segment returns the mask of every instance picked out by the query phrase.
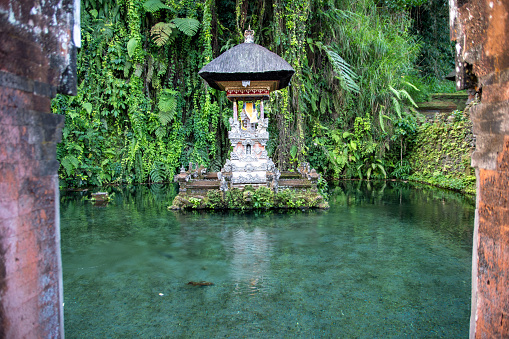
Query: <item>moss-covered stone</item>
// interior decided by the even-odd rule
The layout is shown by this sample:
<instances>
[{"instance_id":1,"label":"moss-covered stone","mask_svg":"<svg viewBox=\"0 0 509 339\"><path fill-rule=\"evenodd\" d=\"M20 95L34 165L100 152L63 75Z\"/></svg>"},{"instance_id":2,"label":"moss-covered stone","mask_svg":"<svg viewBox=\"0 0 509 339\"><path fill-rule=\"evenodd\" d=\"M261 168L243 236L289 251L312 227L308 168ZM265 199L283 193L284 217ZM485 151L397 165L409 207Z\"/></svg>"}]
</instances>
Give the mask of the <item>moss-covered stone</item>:
<instances>
[{"instance_id":1,"label":"moss-covered stone","mask_svg":"<svg viewBox=\"0 0 509 339\"><path fill-rule=\"evenodd\" d=\"M439 114L431 121L420 126L415 140L415 144L409 155L409 161L411 165L413 174L408 179L415 181L427 183L436 186L460 191L471 194L475 194L475 170L470 166L472 152L475 146L475 141L472 131L472 125L467 112L455 111L453 115Z\"/></svg>"}]
</instances>

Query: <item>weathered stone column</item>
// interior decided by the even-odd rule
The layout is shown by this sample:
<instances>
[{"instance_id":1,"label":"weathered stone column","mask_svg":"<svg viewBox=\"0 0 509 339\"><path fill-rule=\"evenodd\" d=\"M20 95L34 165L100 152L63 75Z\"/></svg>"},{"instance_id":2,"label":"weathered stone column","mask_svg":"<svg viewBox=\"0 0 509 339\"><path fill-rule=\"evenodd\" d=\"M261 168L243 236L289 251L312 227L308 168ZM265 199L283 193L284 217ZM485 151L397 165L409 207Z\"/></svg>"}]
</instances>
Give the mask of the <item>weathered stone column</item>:
<instances>
[{"instance_id":1,"label":"weathered stone column","mask_svg":"<svg viewBox=\"0 0 509 339\"><path fill-rule=\"evenodd\" d=\"M0 1L0 338L63 338L63 301L59 227L59 200L56 153L56 145L60 140L64 120L63 116L51 114L51 99L58 91L72 95L76 90L75 63L75 48L72 41L73 0L51 0L44 2L29 0Z\"/></svg>"},{"instance_id":2,"label":"weathered stone column","mask_svg":"<svg viewBox=\"0 0 509 339\"><path fill-rule=\"evenodd\" d=\"M470 338L509 338L509 332L509 4L509 0L462 1L450 0L451 36L456 42L456 79L458 89L467 88L483 89L481 103L471 109L474 133L476 137L476 149L472 158L472 165L476 168L477 180L477 196L473 256L472 287L472 304Z\"/></svg>"}]
</instances>

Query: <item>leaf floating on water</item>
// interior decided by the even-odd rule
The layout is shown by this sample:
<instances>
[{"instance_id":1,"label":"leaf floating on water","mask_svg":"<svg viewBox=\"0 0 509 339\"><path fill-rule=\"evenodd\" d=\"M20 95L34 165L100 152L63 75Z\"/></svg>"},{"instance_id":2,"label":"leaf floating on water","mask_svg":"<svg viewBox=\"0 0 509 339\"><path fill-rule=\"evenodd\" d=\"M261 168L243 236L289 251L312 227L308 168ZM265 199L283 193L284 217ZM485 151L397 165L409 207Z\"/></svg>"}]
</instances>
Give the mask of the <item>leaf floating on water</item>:
<instances>
[{"instance_id":1,"label":"leaf floating on water","mask_svg":"<svg viewBox=\"0 0 509 339\"><path fill-rule=\"evenodd\" d=\"M210 286L215 285L212 282L202 281L199 282L191 281L187 283L187 285L198 286Z\"/></svg>"}]
</instances>

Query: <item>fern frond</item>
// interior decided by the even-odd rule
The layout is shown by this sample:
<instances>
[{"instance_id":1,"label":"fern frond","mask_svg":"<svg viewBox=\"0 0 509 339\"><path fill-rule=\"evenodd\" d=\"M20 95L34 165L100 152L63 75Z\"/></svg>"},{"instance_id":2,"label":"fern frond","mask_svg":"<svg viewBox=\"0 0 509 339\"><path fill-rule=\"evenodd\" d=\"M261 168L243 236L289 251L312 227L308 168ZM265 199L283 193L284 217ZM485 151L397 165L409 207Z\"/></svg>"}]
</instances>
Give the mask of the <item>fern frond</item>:
<instances>
[{"instance_id":1,"label":"fern frond","mask_svg":"<svg viewBox=\"0 0 509 339\"><path fill-rule=\"evenodd\" d=\"M395 110L399 118L402 119L401 112L401 107L399 102L395 97L391 97L393 104Z\"/></svg>"},{"instance_id":2,"label":"fern frond","mask_svg":"<svg viewBox=\"0 0 509 339\"><path fill-rule=\"evenodd\" d=\"M128 61L125 63L124 70L124 77L127 78L128 78L130 67L131 69L132 63Z\"/></svg>"},{"instance_id":3,"label":"fern frond","mask_svg":"<svg viewBox=\"0 0 509 339\"><path fill-rule=\"evenodd\" d=\"M407 91L402 89L401 91L400 89L400 93L410 101L414 107L418 107L418 106L414 101Z\"/></svg>"},{"instance_id":4,"label":"fern frond","mask_svg":"<svg viewBox=\"0 0 509 339\"><path fill-rule=\"evenodd\" d=\"M140 64L136 64L136 69L134 74L136 77L140 77L142 73L143 69L143 66Z\"/></svg>"},{"instance_id":5,"label":"fern frond","mask_svg":"<svg viewBox=\"0 0 509 339\"><path fill-rule=\"evenodd\" d=\"M175 113L177 105L176 95L177 91L167 89L163 89L160 93L158 103L159 113L158 117L161 125L165 126L166 125L173 120Z\"/></svg>"},{"instance_id":6,"label":"fern frond","mask_svg":"<svg viewBox=\"0 0 509 339\"><path fill-rule=\"evenodd\" d=\"M176 26L176 25L172 23L168 23L160 22L156 24L151 28L151 34L154 39L154 41L159 48L169 42L171 43L173 40L173 36L172 34L173 30Z\"/></svg>"},{"instance_id":7,"label":"fern frond","mask_svg":"<svg viewBox=\"0 0 509 339\"><path fill-rule=\"evenodd\" d=\"M166 137L166 128L162 126L158 127L155 131L155 134L158 139L162 139L165 135Z\"/></svg>"},{"instance_id":8,"label":"fern frond","mask_svg":"<svg viewBox=\"0 0 509 339\"><path fill-rule=\"evenodd\" d=\"M149 56L148 63L148 67L147 71L146 80L148 83L151 82L153 76L154 68L154 60L152 56L150 54Z\"/></svg>"},{"instance_id":9,"label":"fern frond","mask_svg":"<svg viewBox=\"0 0 509 339\"><path fill-rule=\"evenodd\" d=\"M194 36L197 32L199 28L200 24L201 23L197 20L193 18L176 18L171 20L171 23L175 24L177 28L185 34L189 36Z\"/></svg>"},{"instance_id":10,"label":"fern frond","mask_svg":"<svg viewBox=\"0 0 509 339\"><path fill-rule=\"evenodd\" d=\"M161 166L162 164L158 162L154 162L154 163L151 170L149 174L150 174L151 181L155 183L158 182L163 182L164 180L164 170L162 170Z\"/></svg>"},{"instance_id":11,"label":"fern frond","mask_svg":"<svg viewBox=\"0 0 509 339\"><path fill-rule=\"evenodd\" d=\"M74 169L78 168L79 164L79 162L77 158L71 155L67 155L61 160L61 164L64 168L65 169L68 176L69 176L73 173Z\"/></svg>"},{"instance_id":12,"label":"fern frond","mask_svg":"<svg viewBox=\"0 0 509 339\"><path fill-rule=\"evenodd\" d=\"M357 76L348 63L340 56L335 52L328 47L327 46L323 46L330 61L334 69L341 81L341 84L344 89L354 93L359 93L360 89L358 85L355 81L357 78Z\"/></svg>"},{"instance_id":13,"label":"fern frond","mask_svg":"<svg viewBox=\"0 0 509 339\"><path fill-rule=\"evenodd\" d=\"M393 94L397 97L397 99L401 100L400 91L399 91L395 89L391 86L389 84L389 88Z\"/></svg>"},{"instance_id":14,"label":"fern frond","mask_svg":"<svg viewBox=\"0 0 509 339\"><path fill-rule=\"evenodd\" d=\"M169 111L159 111L158 117L161 124L161 125L165 126L173 119L174 113Z\"/></svg>"},{"instance_id":15,"label":"fern frond","mask_svg":"<svg viewBox=\"0 0 509 339\"><path fill-rule=\"evenodd\" d=\"M161 9L170 9L170 7L166 5L159 0L148 0L143 3L143 5L144 9L149 12L153 13Z\"/></svg>"},{"instance_id":16,"label":"fern frond","mask_svg":"<svg viewBox=\"0 0 509 339\"><path fill-rule=\"evenodd\" d=\"M320 101L320 112L323 114L325 114L327 110L328 104L328 96L322 96L321 100Z\"/></svg>"},{"instance_id":17,"label":"fern frond","mask_svg":"<svg viewBox=\"0 0 509 339\"><path fill-rule=\"evenodd\" d=\"M402 82L407 85L417 91L420 91L416 86L409 82L405 81Z\"/></svg>"}]
</instances>

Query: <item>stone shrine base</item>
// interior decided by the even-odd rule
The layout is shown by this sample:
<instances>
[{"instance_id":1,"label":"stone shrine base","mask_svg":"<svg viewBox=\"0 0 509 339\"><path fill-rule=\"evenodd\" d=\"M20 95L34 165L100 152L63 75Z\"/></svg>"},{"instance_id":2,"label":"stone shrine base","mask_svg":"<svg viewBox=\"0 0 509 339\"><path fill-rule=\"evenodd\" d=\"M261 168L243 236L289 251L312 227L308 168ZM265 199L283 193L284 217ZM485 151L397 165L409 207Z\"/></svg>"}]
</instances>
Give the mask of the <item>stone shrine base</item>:
<instances>
[{"instance_id":1,"label":"stone shrine base","mask_svg":"<svg viewBox=\"0 0 509 339\"><path fill-rule=\"evenodd\" d=\"M300 167L298 172L271 173L267 171L266 182L242 183L234 183L230 172L207 172L205 168L196 166L194 169L191 163L188 170L181 169L181 173L175 176L175 181L179 183L179 192L169 209L175 210L192 209L210 209L214 210L235 209L274 209L278 208L289 209L315 208L326 209L330 206L319 192L317 185L320 176L306 164Z\"/></svg>"},{"instance_id":2,"label":"stone shrine base","mask_svg":"<svg viewBox=\"0 0 509 339\"><path fill-rule=\"evenodd\" d=\"M306 209L310 208L329 209L329 204L324 199L322 195L310 189L303 189L291 188L279 189L277 193L275 191L263 186L256 188L250 185L246 185L243 189L235 188L226 191L222 191L218 189L209 189L203 194L180 192L175 198L169 209L174 210L199 209L221 210L230 209L248 210L253 209Z\"/></svg>"}]
</instances>

